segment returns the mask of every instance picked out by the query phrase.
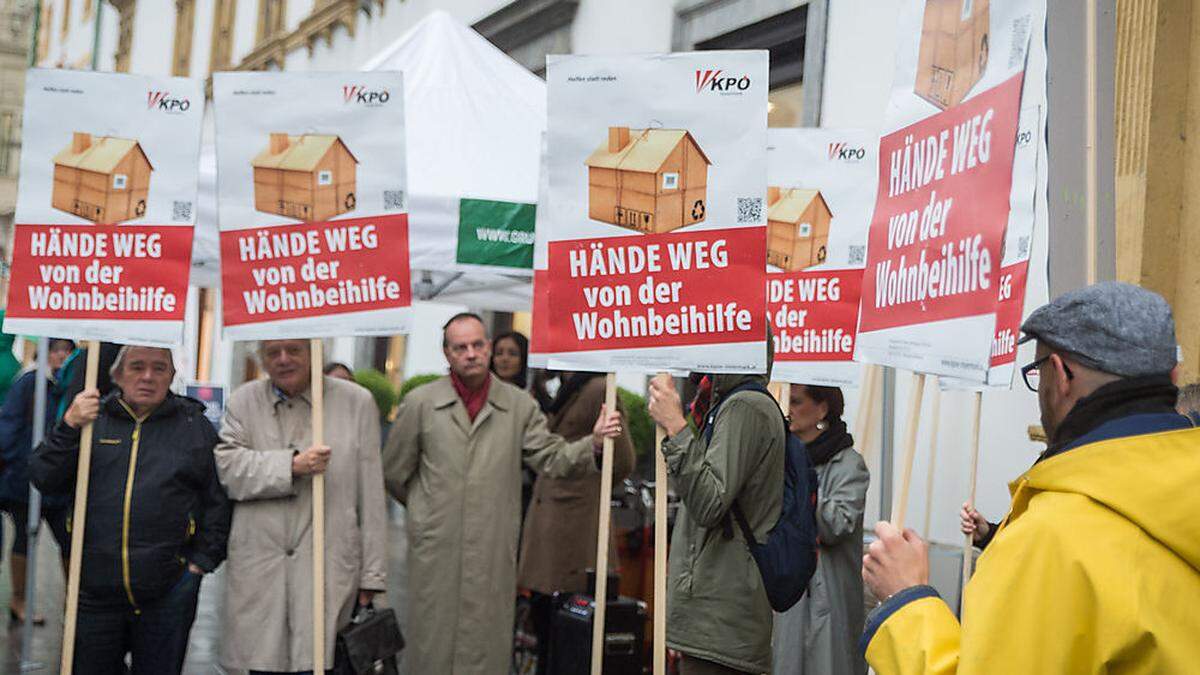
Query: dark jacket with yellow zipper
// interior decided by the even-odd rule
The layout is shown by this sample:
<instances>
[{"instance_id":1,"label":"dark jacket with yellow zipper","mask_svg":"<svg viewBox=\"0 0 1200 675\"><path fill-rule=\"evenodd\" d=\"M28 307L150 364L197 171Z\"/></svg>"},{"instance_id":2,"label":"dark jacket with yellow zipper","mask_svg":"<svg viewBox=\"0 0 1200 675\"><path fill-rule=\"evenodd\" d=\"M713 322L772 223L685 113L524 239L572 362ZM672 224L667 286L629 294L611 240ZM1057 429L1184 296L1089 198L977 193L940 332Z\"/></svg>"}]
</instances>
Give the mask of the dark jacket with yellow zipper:
<instances>
[{"instance_id":1,"label":"dark jacket with yellow zipper","mask_svg":"<svg viewBox=\"0 0 1200 675\"><path fill-rule=\"evenodd\" d=\"M226 558L226 543L231 521L231 506L216 473L213 449L219 439L200 402L169 393L163 403L139 420L122 400L106 396L94 425L83 551L81 594L88 603L137 605L162 597L177 582L190 561L207 572L215 569ZM74 494L81 432L60 421L35 451L29 463L32 483L46 494Z\"/></svg>"}]
</instances>

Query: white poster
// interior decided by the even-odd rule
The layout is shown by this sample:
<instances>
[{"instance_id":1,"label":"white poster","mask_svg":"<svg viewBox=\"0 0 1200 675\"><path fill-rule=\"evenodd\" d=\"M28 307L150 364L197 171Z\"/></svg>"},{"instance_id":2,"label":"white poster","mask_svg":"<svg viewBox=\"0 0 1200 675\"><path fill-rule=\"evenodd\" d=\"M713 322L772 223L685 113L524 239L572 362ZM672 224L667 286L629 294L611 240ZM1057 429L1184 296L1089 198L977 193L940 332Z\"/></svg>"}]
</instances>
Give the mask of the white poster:
<instances>
[{"instance_id":1,"label":"white poster","mask_svg":"<svg viewBox=\"0 0 1200 675\"><path fill-rule=\"evenodd\" d=\"M5 332L169 347L182 342L197 189L198 157L204 94L198 80L73 71L30 69L26 75L21 161Z\"/></svg>"},{"instance_id":2,"label":"white poster","mask_svg":"<svg viewBox=\"0 0 1200 675\"><path fill-rule=\"evenodd\" d=\"M220 223L224 334L227 339L384 335L407 332L411 300L409 261L403 90L401 72L378 71L345 73L215 73L213 85L218 169L218 215Z\"/></svg>"},{"instance_id":3,"label":"white poster","mask_svg":"<svg viewBox=\"0 0 1200 675\"><path fill-rule=\"evenodd\" d=\"M548 60L549 160L548 270L551 368L570 370L693 370L709 372L765 372L766 364L765 283L767 52L720 51L638 56L553 56Z\"/></svg>"}]
</instances>

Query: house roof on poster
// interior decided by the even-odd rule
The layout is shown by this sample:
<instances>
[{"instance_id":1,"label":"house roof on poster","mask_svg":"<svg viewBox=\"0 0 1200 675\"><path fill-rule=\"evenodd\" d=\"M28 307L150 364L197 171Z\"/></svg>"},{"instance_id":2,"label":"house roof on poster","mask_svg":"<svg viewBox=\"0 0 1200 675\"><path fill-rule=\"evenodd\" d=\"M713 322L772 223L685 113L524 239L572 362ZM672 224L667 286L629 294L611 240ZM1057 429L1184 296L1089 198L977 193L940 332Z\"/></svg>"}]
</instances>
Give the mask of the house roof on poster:
<instances>
[{"instance_id":1,"label":"house roof on poster","mask_svg":"<svg viewBox=\"0 0 1200 675\"><path fill-rule=\"evenodd\" d=\"M830 210L819 190L803 189L789 189L782 194L779 200L770 206L768 210L768 220L790 223L798 222L814 199L819 199L826 210Z\"/></svg>"},{"instance_id":2,"label":"house roof on poster","mask_svg":"<svg viewBox=\"0 0 1200 675\"><path fill-rule=\"evenodd\" d=\"M299 136L287 136L287 146L281 152L273 153L269 144L251 162L252 166L260 168L282 169L288 171L312 171L333 146L340 145L354 161L358 161L337 135L304 134Z\"/></svg>"},{"instance_id":3,"label":"house roof on poster","mask_svg":"<svg viewBox=\"0 0 1200 675\"><path fill-rule=\"evenodd\" d=\"M654 128L654 129L629 129L630 141L625 146L616 152L610 152L608 140L604 141L585 162L587 166L648 173L655 173L659 170L682 140L687 139L696 148L707 164L712 164L708 157L688 131L677 129Z\"/></svg>"},{"instance_id":4,"label":"house roof on poster","mask_svg":"<svg viewBox=\"0 0 1200 675\"><path fill-rule=\"evenodd\" d=\"M117 166L134 148L145 158L145 154L136 140L104 136L106 137L90 137L90 144L81 152L74 152L74 144L69 144L54 157L53 162L58 165L104 174L113 172Z\"/></svg>"},{"instance_id":5,"label":"house roof on poster","mask_svg":"<svg viewBox=\"0 0 1200 675\"><path fill-rule=\"evenodd\" d=\"M537 201L541 138L546 126L546 84L470 28L442 10L433 11L402 36L362 64L360 71L398 70L404 73L410 249L410 263L415 277L419 270L436 270L435 275L455 269L456 245L453 224L457 222L458 198L465 197L532 203ZM215 159L211 122L206 120L205 140L201 150L200 191L196 237L193 252L193 284L218 286ZM511 281L514 286L502 304L488 290L499 282L509 284L511 277L469 271L437 298L456 292L453 301L483 309L529 309L531 294L529 278ZM474 277L488 281L479 285L469 283Z\"/></svg>"}]
</instances>

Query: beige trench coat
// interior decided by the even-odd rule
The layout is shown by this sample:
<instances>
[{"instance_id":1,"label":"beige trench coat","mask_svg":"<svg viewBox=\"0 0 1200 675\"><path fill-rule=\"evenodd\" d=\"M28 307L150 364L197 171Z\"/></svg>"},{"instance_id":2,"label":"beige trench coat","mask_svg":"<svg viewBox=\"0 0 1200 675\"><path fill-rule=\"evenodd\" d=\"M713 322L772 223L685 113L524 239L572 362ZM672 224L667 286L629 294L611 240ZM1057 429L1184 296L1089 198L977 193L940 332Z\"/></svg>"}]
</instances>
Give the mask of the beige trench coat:
<instances>
[{"instance_id":1,"label":"beige trench coat","mask_svg":"<svg viewBox=\"0 0 1200 675\"><path fill-rule=\"evenodd\" d=\"M235 504L229 541L219 663L228 669L299 671L312 669L312 477L292 478L292 451L302 451L311 445L311 409L308 393L285 400L267 380L243 384L230 395L215 453L220 481ZM332 450L325 480L325 611L324 638L326 667L332 667L336 630L348 623L359 589L384 591L387 566L386 503L381 476L378 412L370 393L355 383L324 377L325 444Z\"/></svg>"},{"instance_id":2,"label":"beige trench coat","mask_svg":"<svg viewBox=\"0 0 1200 675\"><path fill-rule=\"evenodd\" d=\"M590 435L570 444L548 431L545 417L528 393L492 377L487 403L472 422L447 376L409 392L402 403L384 451L384 473L388 491L407 507L409 594L406 659L410 674L493 675L507 673L512 651L522 460L536 471L568 477L596 471Z\"/></svg>"}]
</instances>

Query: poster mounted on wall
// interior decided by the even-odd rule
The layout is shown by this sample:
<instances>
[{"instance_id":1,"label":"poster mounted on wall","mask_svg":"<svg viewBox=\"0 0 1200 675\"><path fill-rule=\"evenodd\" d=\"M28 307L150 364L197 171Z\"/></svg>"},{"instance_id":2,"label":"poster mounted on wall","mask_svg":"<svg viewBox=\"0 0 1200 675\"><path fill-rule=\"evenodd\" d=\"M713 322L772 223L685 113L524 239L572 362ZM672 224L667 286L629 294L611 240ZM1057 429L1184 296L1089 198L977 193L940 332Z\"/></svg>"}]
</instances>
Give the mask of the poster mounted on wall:
<instances>
[{"instance_id":1,"label":"poster mounted on wall","mask_svg":"<svg viewBox=\"0 0 1200 675\"><path fill-rule=\"evenodd\" d=\"M1004 235L1009 216L1014 154L1030 35L1036 12L1032 0L997 4L968 0L909 0L901 16L895 78L879 150L878 188L869 239L855 359L983 383L987 380L995 326Z\"/></svg>"},{"instance_id":2,"label":"poster mounted on wall","mask_svg":"<svg viewBox=\"0 0 1200 675\"><path fill-rule=\"evenodd\" d=\"M831 386L857 386L861 378L861 365L853 361L867 237L873 203L862 195L871 193L876 183L878 134L860 129L769 129L767 215L768 310L775 342L772 380L803 384Z\"/></svg>"},{"instance_id":3,"label":"poster mounted on wall","mask_svg":"<svg viewBox=\"0 0 1200 675\"><path fill-rule=\"evenodd\" d=\"M548 59L548 154L550 199L547 238L551 368L572 370L693 370L709 372L764 372L766 368L765 321L767 52L723 51L639 56L553 56Z\"/></svg>"},{"instance_id":4,"label":"poster mounted on wall","mask_svg":"<svg viewBox=\"0 0 1200 675\"><path fill-rule=\"evenodd\" d=\"M12 265L4 328L5 332L160 346L182 343L197 190L198 158L204 97L200 83L194 80L74 71L32 69L27 72L19 186L12 249Z\"/></svg>"},{"instance_id":5,"label":"poster mounted on wall","mask_svg":"<svg viewBox=\"0 0 1200 675\"><path fill-rule=\"evenodd\" d=\"M404 119L402 75L395 71L342 73L216 73L214 77L224 336L233 340L393 334L407 332L411 301L408 236Z\"/></svg>"}]
</instances>

